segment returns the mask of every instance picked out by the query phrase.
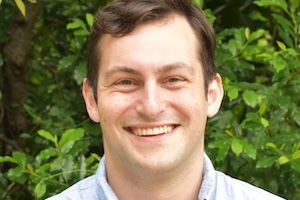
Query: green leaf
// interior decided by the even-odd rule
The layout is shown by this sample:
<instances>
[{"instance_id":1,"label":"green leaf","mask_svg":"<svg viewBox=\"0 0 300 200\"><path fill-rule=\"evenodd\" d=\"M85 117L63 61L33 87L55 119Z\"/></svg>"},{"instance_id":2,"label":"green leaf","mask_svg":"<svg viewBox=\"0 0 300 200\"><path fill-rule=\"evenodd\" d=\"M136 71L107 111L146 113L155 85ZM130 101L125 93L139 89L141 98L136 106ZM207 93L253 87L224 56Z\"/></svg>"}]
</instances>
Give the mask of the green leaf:
<instances>
[{"instance_id":1,"label":"green leaf","mask_svg":"<svg viewBox=\"0 0 300 200\"><path fill-rule=\"evenodd\" d=\"M229 139L225 140L217 140L213 142L208 144L208 147L212 149L217 148L218 150L218 155L216 159L217 162L223 161L226 156L227 155L231 144L230 145L231 140L227 140Z\"/></svg>"},{"instance_id":2,"label":"green leaf","mask_svg":"<svg viewBox=\"0 0 300 200\"><path fill-rule=\"evenodd\" d=\"M242 121L241 127L246 129L253 130L258 130L262 128L261 119L261 118L257 113L249 112L246 114L246 119L244 119L243 123Z\"/></svg>"},{"instance_id":3,"label":"green leaf","mask_svg":"<svg viewBox=\"0 0 300 200\"><path fill-rule=\"evenodd\" d=\"M286 164L287 163L290 161L289 158L284 155L280 156L282 157L279 157L278 162L280 165Z\"/></svg>"},{"instance_id":4,"label":"green leaf","mask_svg":"<svg viewBox=\"0 0 300 200\"><path fill-rule=\"evenodd\" d=\"M27 160L26 155L22 152L13 152L12 156L16 161L19 165L25 168Z\"/></svg>"},{"instance_id":5,"label":"green leaf","mask_svg":"<svg viewBox=\"0 0 300 200\"><path fill-rule=\"evenodd\" d=\"M285 44L279 41L276 41L276 42L280 49L284 50L285 52L286 48Z\"/></svg>"},{"instance_id":6,"label":"green leaf","mask_svg":"<svg viewBox=\"0 0 300 200\"><path fill-rule=\"evenodd\" d=\"M252 33L249 37L248 41L251 42L260 38L263 36L264 36L268 33L264 30L260 29Z\"/></svg>"},{"instance_id":7,"label":"green leaf","mask_svg":"<svg viewBox=\"0 0 300 200\"><path fill-rule=\"evenodd\" d=\"M279 7L286 11L287 11L287 6L288 8L287 2L286 4L285 0L256 0L255 3L256 4L259 6L264 7L269 7L267 6L275 7Z\"/></svg>"},{"instance_id":8,"label":"green leaf","mask_svg":"<svg viewBox=\"0 0 300 200\"><path fill-rule=\"evenodd\" d=\"M48 148L46 149L45 149L41 151L40 152L36 157L36 160L39 164L43 162L44 161L46 161L51 157L58 155L58 151L56 149L52 148Z\"/></svg>"},{"instance_id":9,"label":"green leaf","mask_svg":"<svg viewBox=\"0 0 300 200\"><path fill-rule=\"evenodd\" d=\"M31 174L34 173L34 169L32 165L28 163L26 166L27 169Z\"/></svg>"},{"instance_id":10,"label":"green leaf","mask_svg":"<svg viewBox=\"0 0 300 200\"><path fill-rule=\"evenodd\" d=\"M223 146L221 147L220 147L218 151L218 155L216 159L217 162L223 161L226 156L227 155L229 150L229 146Z\"/></svg>"},{"instance_id":11,"label":"green leaf","mask_svg":"<svg viewBox=\"0 0 300 200\"><path fill-rule=\"evenodd\" d=\"M257 163L256 166L256 168L267 168L271 166L277 161L278 157L279 156L265 156L267 157L260 158Z\"/></svg>"},{"instance_id":12,"label":"green leaf","mask_svg":"<svg viewBox=\"0 0 300 200\"><path fill-rule=\"evenodd\" d=\"M237 40L235 39L233 39L229 41L227 45L228 45L228 48L231 54L234 56L236 55L238 48L239 45Z\"/></svg>"},{"instance_id":13,"label":"green leaf","mask_svg":"<svg viewBox=\"0 0 300 200\"><path fill-rule=\"evenodd\" d=\"M264 127L265 128L269 127L269 121L265 118L261 117L261 122Z\"/></svg>"},{"instance_id":14,"label":"green leaf","mask_svg":"<svg viewBox=\"0 0 300 200\"><path fill-rule=\"evenodd\" d=\"M281 144L281 145L279 149L279 153L280 151L281 153L286 145L286 143L285 143Z\"/></svg>"},{"instance_id":15,"label":"green leaf","mask_svg":"<svg viewBox=\"0 0 300 200\"><path fill-rule=\"evenodd\" d=\"M294 122L295 121L299 127L300 125L300 109L293 109L291 115L291 116ZM300 77L298 77L299 80L295 80L299 83L297 84L300 85L300 81Z\"/></svg>"},{"instance_id":16,"label":"green leaf","mask_svg":"<svg viewBox=\"0 0 300 200\"><path fill-rule=\"evenodd\" d=\"M24 16L26 16L26 10L24 2L21 0L15 0L15 3L22 14Z\"/></svg>"},{"instance_id":17,"label":"green leaf","mask_svg":"<svg viewBox=\"0 0 300 200\"><path fill-rule=\"evenodd\" d=\"M231 137L235 137L233 133L231 133L233 132L229 130L225 130L225 133Z\"/></svg>"},{"instance_id":18,"label":"green leaf","mask_svg":"<svg viewBox=\"0 0 300 200\"><path fill-rule=\"evenodd\" d=\"M231 144L231 148L234 153L238 156L242 153L243 149L243 146L241 142L239 142L241 141L237 139L233 139Z\"/></svg>"},{"instance_id":19,"label":"green leaf","mask_svg":"<svg viewBox=\"0 0 300 200\"><path fill-rule=\"evenodd\" d=\"M265 145L270 148L275 150L277 153L278 149L277 147L274 143L270 142Z\"/></svg>"},{"instance_id":20,"label":"green leaf","mask_svg":"<svg viewBox=\"0 0 300 200\"><path fill-rule=\"evenodd\" d=\"M245 38L248 40L250 36L251 32L249 28L247 28L249 27L245 28Z\"/></svg>"},{"instance_id":21,"label":"green leaf","mask_svg":"<svg viewBox=\"0 0 300 200\"><path fill-rule=\"evenodd\" d=\"M2 1L3 0L0 0L0 6L2 2Z\"/></svg>"},{"instance_id":22,"label":"green leaf","mask_svg":"<svg viewBox=\"0 0 300 200\"><path fill-rule=\"evenodd\" d=\"M294 38L297 37L292 35L294 35L293 33L289 33L287 29L286 31L286 29L279 26L278 27L280 37L286 45L287 46L291 48L295 48L294 45Z\"/></svg>"},{"instance_id":23,"label":"green leaf","mask_svg":"<svg viewBox=\"0 0 300 200\"><path fill-rule=\"evenodd\" d=\"M54 163L47 163L45 164L44 164L40 166L37 168L36 169L36 173L39 174L44 174L51 170L53 168L51 168L53 164Z\"/></svg>"},{"instance_id":24,"label":"green leaf","mask_svg":"<svg viewBox=\"0 0 300 200\"><path fill-rule=\"evenodd\" d=\"M23 105L23 106L27 113L33 118L35 123L40 124L42 121L41 117L39 116L38 115L33 108L26 104Z\"/></svg>"},{"instance_id":25,"label":"green leaf","mask_svg":"<svg viewBox=\"0 0 300 200\"><path fill-rule=\"evenodd\" d=\"M286 62L283 58L276 56L274 56L272 61L271 61L273 65L275 70L277 73L283 70L287 67L287 63Z\"/></svg>"},{"instance_id":26,"label":"green leaf","mask_svg":"<svg viewBox=\"0 0 300 200\"><path fill-rule=\"evenodd\" d=\"M76 55L74 54L70 54L72 55L69 55L65 57L64 57L60 60L58 65L58 69L65 69L73 65L74 62L78 59L80 58Z\"/></svg>"},{"instance_id":27,"label":"green leaf","mask_svg":"<svg viewBox=\"0 0 300 200\"><path fill-rule=\"evenodd\" d=\"M237 88L235 87L230 87L228 90L227 96L228 95L230 101L232 101L238 98L239 92Z\"/></svg>"},{"instance_id":28,"label":"green leaf","mask_svg":"<svg viewBox=\"0 0 300 200\"><path fill-rule=\"evenodd\" d=\"M291 3L291 10L293 13L297 11L298 8L299 10L300 4L299 6L300 2L299 0L292 0L290 1Z\"/></svg>"},{"instance_id":29,"label":"green leaf","mask_svg":"<svg viewBox=\"0 0 300 200\"><path fill-rule=\"evenodd\" d=\"M83 179L86 175L86 160L84 156L82 155L81 154L80 161L80 170L79 179Z\"/></svg>"},{"instance_id":30,"label":"green leaf","mask_svg":"<svg viewBox=\"0 0 300 200\"><path fill-rule=\"evenodd\" d=\"M88 31L85 29L81 29L74 31L74 35L79 37L84 36L88 36L89 35L89 31Z\"/></svg>"},{"instance_id":31,"label":"green leaf","mask_svg":"<svg viewBox=\"0 0 300 200\"><path fill-rule=\"evenodd\" d=\"M265 103L261 103L259 109L259 115L261 115L265 114L268 108L268 105Z\"/></svg>"},{"instance_id":32,"label":"green leaf","mask_svg":"<svg viewBox=\"0 0 300 200\"><path fill-rule=\"evenodd\" d=\"M88 13L87 13L85 17L86 17L87 24L88 24L90 28L93 26L94 22L94 18L92 14Z\"/></svg>"},{"instance_id":33,"label":"green leaf","mask_svg":"<svg viewBox=\"0 0 300 200\"><path fill-rule=\"evenodd\" d=\"M300 172L300 160L292 160L291 163L292 168L298 172L299 174Z\"/></svg>"},{"instance_id":34,"label":"green leaf","mask_svg":"<svg viewBox=\"0 0 300 200\"><path fill-rule=\"evenodd\" d=\"M1 155L0 159L0 163L7 162L18 164L18 163L15 159L15 158L8 156L2 157Z\"/></svg>"},{"instance_id":35,"label":"green leaf","mask_svg":"<svg viewBox=\"0 0 300 200\"><path fill-rule=\"evenodd\" d=\"M52 141L55 145L57 141L57 138L49 132L48 132L44 130L39 130L38 133L40 136L45 138L50 141Z\"/></svg>"},{"instance_id":36,"label":"green leaf","mask_svg":"<svg viewBox=\"0 0 300 200\"><path fill-rule=\"evenodd\" d=\"M76 22L73 21L73 22L68 23L66 29L69 29L67 30L71 29L75 29L80 28L80 24Z\"/></svg>"},{"instance_id":37,"label":"green leaf","mask_svg":"<svg viewBox=\"0 0 300 200\"><path fill-rule=\"evenodd\" d=\"M280 31L284 31L284 32L289 34L290 36L294 36L294 31L292 22L288 20L288 19L278 14L274 13L272 15L273 17L276 21L281 27Z\"/></svg>"},{"instance_id":38,"label":"green leaf","mask_svg":"<svg viewBox=\"0 0 300 200\"><path fill-rule=\"evenodd\" d=\"M255 147L251 144L246 141L247 140L242 140L241 143L242 141L243 148L243 152L248 156L254 160L256 159L257 151Z\"/></svg>"},{"instance_id":39,"label":"green leaf","mask_svg":"<svg viewBox=\"0 0 300 200\"><path fill-rule=\"evenodd\" d=\"M83 61L79 63L75 69L74 74L74 78L78 85L82 85L83 81L87 74L87 63L84 61Z\"/></svg>"},{"instance_id":40,"label":"green leaf","mask_svg":"<svg viewBox=\"0 0 300 200\"><path fill-rule=\"evenodd\" d=\"M298 150L294 152L292 158L294 160L300 159L300 150Z\"/></svg>"},{"instance_id":41,"label":"green leaf","mask_svg":"<svg viewBox=\"0 0 300 200\"><path fill-rule=\"evenodd\" d=\"M61 150L62 153L65 154L72 148L75 142L81 139L84 135L84 130L80 128L76 128L78 129L70 129L63 133L63 134L59 142L59 146Z\"/></svg>"},{"instance_id":42,"label":"green leaf","mask_svg":"<svg viewBox=\"0 0 300 200\"><path fill-rule=\"evenodd\" d=\"M197 6L201 8L203 8L204 2L203 0L193 0L193 3Z\"/></svg>"},{"instance_id":43,"label":"green leaf","mask_svg":"<svg viewBox=\"0 0 300 200\"><path fill-rule=\"evenodd\" d=\"M246 90L243 94L243 99L248 106L249 104L249 106L254 108L258 103L259 101L259 96L254 91L250 90Z\"/></svg>"},{"instance_id":44,"label":"green leaf","mask_svg":"<svg viewBox=\"0 0 300 200\"><path fill-rule=\"evenodd\" d=\"M41 198L46 192L47 187L45 183L44 182L40 182L35 186L34 193L37 198Z\"/></svg>"},{"instance_id":45,"label":"green leaf","mask_svg":"<svg viewBox=\"0 0 300 200\"><path fill-rule=\"evenodd\" d=\"M101 159L101 157L99 157L96 153L91 153L91 156L97 160L98 161L102 160Z\"/></svg>"},{"instance_id":46,"label":"green leaf","mask_svg":"<svg viewBox=\"0 0 300 200\"><path fill-rule=\"evenodd\" d=\"M8 176L11 180L16 182L19 183L23 184L26 181L28 181L28 173L25 169L25 168L18 166L19 167L11 168L9 171L7 175L8 175Z\"/></svg>"},{"instance_id":47,"label":"green leaf","mask_svg":"<svg viewBox=\"0 0 300 200\"><path fill-rule=\"evenodd\" d=\"M68 181L71 177L71 173L69 172L71 172L73 168L75 163L74 164L74 160L72 156L71 155L68 155L64 156L64 162L62 167L63 171L63 174L62 174L64 178L64 180Z\"/></svg>"},{"instance_id":48,"label":"green leaf","mask_svg":"<svg viewBox=\"0 0 300 200\"><path fill-rule=\"evenodd\" d=\"M80 28L86 30L87 30L85 23L80 19L74 19L73 22L68 23L66 28L69 30L70 29L76 29Z\"/></svg>"},{"instance_id":49,"label":"green leaf","mask_svg":"<svg viewBox=\"0 0 300 200\"><path fill-rule=\"evenodd\" d=\"M214 23L216 19L215 15L212 13L211 9L205 9L204 12L206 17L211 24L215 24Z\"/></svg>"}]
</instances>

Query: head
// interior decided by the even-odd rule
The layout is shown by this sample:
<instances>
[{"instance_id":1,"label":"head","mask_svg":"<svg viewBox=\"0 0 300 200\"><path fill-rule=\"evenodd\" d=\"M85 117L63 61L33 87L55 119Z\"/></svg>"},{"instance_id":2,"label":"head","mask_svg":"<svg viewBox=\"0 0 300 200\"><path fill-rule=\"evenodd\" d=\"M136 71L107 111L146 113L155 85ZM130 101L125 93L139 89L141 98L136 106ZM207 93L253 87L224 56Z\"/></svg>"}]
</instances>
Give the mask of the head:
<instances>
[{"instance_id":1,"label":"head","mask_svg":"<svg viewBox=\"0 0 300 200\"><path fill-rule=\"evenodd\" d=\"M100 49L101 40L104 34L109 34L116 37L121 37L133 31L138 26L142 24L152 23L156 21L162 21L167 19L174 14L182 15L188 22L192 28L197 38L197 42L198 58L202 64L203 68L204 84L204 88L207 94L208 84L216 74L215 63L214 65L215 51L215 37L213 28L206 18L202 10L195 6L188 0L117 0L108 5L97 13L94 26L91 31L89 42L88 74L87 79L89 83L93 88L95 98L97 98L97 89L99 70L101 70L101 57L102 53Z\"/></svg>"},{"instance_id":2,"label":"head","mask_svg":"<svg viewBox=\"0 0 300 200\"><path fill-rule=\"evenodd\" d=\"M197 167L194 163L201 163L204 149L204 135L207 117L212 117L217 113L221 103L223 94L221 77L215 72L214 61L214 41L213 30L200 10L185 0L120 0L114 2L99 12L91 36L89 71L88 77L83 86L83 93L90 118L101 125L108 172L108 178L111 172L122 174L121 176L137 176L147 173L171 173L176 174L191 167Z\"/></svg>"}]
</instances>

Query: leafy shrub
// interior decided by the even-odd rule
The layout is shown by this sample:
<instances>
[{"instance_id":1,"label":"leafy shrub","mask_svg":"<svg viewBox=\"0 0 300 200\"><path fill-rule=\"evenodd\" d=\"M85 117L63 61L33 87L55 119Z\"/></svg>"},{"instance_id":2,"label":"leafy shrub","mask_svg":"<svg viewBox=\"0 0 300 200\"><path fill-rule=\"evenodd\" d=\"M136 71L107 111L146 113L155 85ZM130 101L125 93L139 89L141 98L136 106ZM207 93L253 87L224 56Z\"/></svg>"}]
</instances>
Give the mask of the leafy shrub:
<instances>
[{"instance_id":1,"label":"leafy shrub","mask_svg":"<svg viewBox=\"0 0 300 200\"><path fill-rule=\"evenodd\" d=\"M32 155L31 152L27 153L15 151L11 156L0 157L0 162L6 162L13 163L16 167L11 167L6 176L12 182L22 185L26 185L29 192L32 196L31 199L39 199L43 197L47 194L47 196L55 194L64 189L78 180L82 179L85 177L94 173L97 167L97 165L100 159L96 154L88 153L89 142L84 139L84 130L80 128L75 129L69 129L64 132L60 138L44 130L38 131L38 137L36 138L36 142L40 142L43 147L36 155ZM22 193L16 194L12 192L9 196L12 198L22 199Z\"/></svg>"},{"instance_id":2,"label":"leafy shrub","mask_svg":"<svg viewBox=\"0 0 300 200\"><path fill-rule=\"evenodd\" d=\"M251 7L252 11L249 15L253 23L251 27L244 27L218 28L217 39L217 55L216 62L219 71L223 78L223 85L226 93L222 108L218 115L209 121L206 133L206 150L217 169L235 177L242 179L291 200L300 198L300 65L300 21L299 0L256 0ZM85 57L87 36L93 19L88 8L79 13L81 7L71 3L70 9L63 9L63 13L74 18L66 25L64 30L52 29L51 36L47 34L43 37L39 36L38 41L46 40L43 47L39 45L34 45L34 51L36 55L32 61L32 73L29 78L30 86L30 94L28 102L24 107L32 119L32 131L22 136L29 145L23 152L16 151L10 156L0 157L0 163L10 163L8 172L0 173L0 193L1 199L24 199L25 197L39 199L49 196L62 190L78 180L93 173L96 169L99 158L94 152L101 156L101 133L98 126L91 123L87 118L80 92L80 86L85 75L86 58ZM49 3L45 12L53 13L59 10L61 3ZM211 22L218 23L218 16L208 9L205 11ZM43 33L49 29L41 21L36 28ZM194 0L200 7L204 4L203 0ZM45 19L45 24L51 23L52 15ZM221 8L234 1L230 0L222 3ZM208 4L214 0L207 0Z\"/></svg>"},{"instance_id":3,"label":"leafy shrub","mask_svg":"<svg viewBox=\"0 0 300 200\"><path fill-rule=\"evenodd\" d=\"M300 26L299 1L281 1L259 0L254 3L265 9L269 9L270 16L259 15L261 20L268 21L267 17L271 17L273 28L277 30L276 34L271 35L270 31L263 29L259 29L252 31L248 28L232 28L221 31L217 36L218 43L217 64L224 79L224 85L226 92L223 109L216 118L212 119L208 128L207 151L213 159L217 168L241 179L247 180L274 193L290 199L299 199L300 195L300 106L300 51L299 47L300 43Z\"/></svg>"}]
</instances>

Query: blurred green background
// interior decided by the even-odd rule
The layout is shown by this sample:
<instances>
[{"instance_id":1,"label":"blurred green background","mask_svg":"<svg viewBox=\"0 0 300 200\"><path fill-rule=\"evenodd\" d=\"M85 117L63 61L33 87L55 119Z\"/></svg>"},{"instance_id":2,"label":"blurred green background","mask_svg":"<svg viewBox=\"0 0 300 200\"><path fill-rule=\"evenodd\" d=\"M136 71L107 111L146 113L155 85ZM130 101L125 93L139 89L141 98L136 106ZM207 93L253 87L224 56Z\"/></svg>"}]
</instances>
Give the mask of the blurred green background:
<instances>
[{"instance_id":1,"label":"blurred green background","mask_svg":"<svg viewBox=\"0 0 300 200\"><path fill-rule=\"evenodd\" d=\"M1 19L0 24L0 176L0 200L28 199L43 199L60 191L77 181L89 175L93 174L103 153L100 127L89 120L81 93L82 80L86 75L87 38L93 21L93 16L99 6L105 5L108 1L102 0L63 0L55 1L33 0L0 0ZM300 5L300 0L193 0L197 5L202 7L216 30L217 44L216 66L223 79L225 96L222 108L218 115L209 121L206 133L206 152L212 160L216 168L232 176L246 181L291 200L300 199Z\"/></svg>"}]
</instances>

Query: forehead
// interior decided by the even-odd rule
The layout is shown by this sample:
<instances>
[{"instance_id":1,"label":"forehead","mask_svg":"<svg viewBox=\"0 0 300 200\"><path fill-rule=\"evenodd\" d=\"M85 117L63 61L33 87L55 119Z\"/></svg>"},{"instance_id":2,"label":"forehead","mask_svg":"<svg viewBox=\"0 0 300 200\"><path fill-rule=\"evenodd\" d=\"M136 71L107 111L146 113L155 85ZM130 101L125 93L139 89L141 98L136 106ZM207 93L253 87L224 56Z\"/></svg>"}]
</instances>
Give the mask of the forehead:
<instances>
[{"instance_id":1,"label":"forehead","mask_svg":"<svg viewBox=\"0 0 300 200\"><path fill-rule=\"evenodd\" d=\"M141 60L145 63L160 64L164 65L170 62L190 62L193 58L197 60L197 49L198 44L196 36L191 26L183 16L177 15L173 15L164 20L151 22L137 26L133 31L121 37L115 37L109 34L104 34L100 42L101 60L100 65L104 64L125 64L121 62L130 61L136 62Z\"/></svg>"}]
</instances>

